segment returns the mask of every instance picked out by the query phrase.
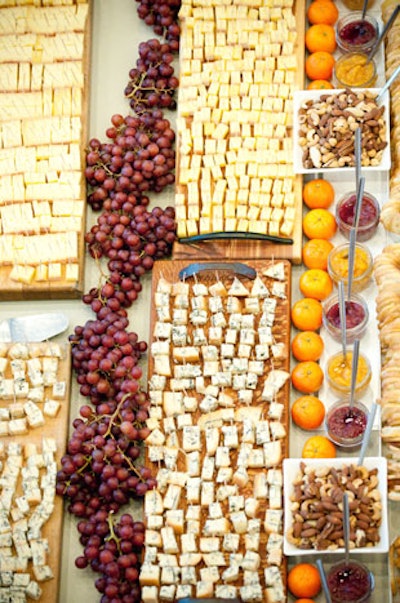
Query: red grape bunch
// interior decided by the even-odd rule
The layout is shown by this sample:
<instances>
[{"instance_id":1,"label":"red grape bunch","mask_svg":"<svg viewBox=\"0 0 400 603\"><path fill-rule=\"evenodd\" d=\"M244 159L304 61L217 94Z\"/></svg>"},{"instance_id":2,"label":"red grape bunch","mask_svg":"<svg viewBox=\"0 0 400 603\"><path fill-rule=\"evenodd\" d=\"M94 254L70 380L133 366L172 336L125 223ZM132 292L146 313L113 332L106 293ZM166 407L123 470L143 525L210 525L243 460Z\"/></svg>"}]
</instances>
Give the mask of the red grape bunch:
<instances>
[{"instance_id":1,"label":"red grape bunch","mask_svg":"<svg viewBox=\"0 0 400 603\"><path fill-rule=\"evenodd\" d=\"M174 68L172 64L174 57L173 51L170 44L166 43L162 43L157 39L152 39L139 44L139 53L140 57L136 63L136 68L132 68L129 73L130 80L125 89L125 95L130 101L131 108L137 113L157 107L172 109L176 109L175 92L179 84L178 78L174 76Z\"/></svg>"},{"instance_id":2,"label":"red grape bunch","mask_svg":"<svg viewBox=\"0 0 400 603\"><path fill-rule=\"evenodd\" d=\"M137 205L129 212L122 211L106 210L99 216L97 222L86 235L86 240L91 256L97 258L105 256L109 259L108 266L120 289L124 290L127 296L133 295L132 302L137 297L127 289L135 289L135 281L153 268L155 259L163 258L171 254L173 244L176 238L175 211L173 207L161 208L156 206L149 212L144 205ZM129 276L133 279L133 283L126 278L120 280L118 275Z\"/></svg>"},{"instance_id":3,"label":"red grape bunch","mask_svg":"<svg viewBox=\"0 0 400 603\"><path fill-rule=\"evenodd\" d=\"M61 467L57 474L56 492L68 501L68 511L76 517L89 517L98 511L116 512L132 498L144 496L147 490L155 487L156 483L149 469L140 465L137 460L141 452L141 442L150 434L146 425L149 403L147 394L141 391L116 397L118 402L112 401L104 402L93 411L91 406L83 405L80 410L80 416L73 421L74 430L68 442L66 454L61 458Z\"/></svg>"},{"instance_id":4,"label":"red grape bunch","mask_svg":"<svg viewBox=\"0 0 400 603\"><path fill-rule=\"evenodd\" d=\"M100 602L105 603L119 602L124 603L140 603L140 587L138 581L140 562L140 550L143 546L145 527L143 522L135 521L129 513L122 514L119 520L103 511L98 511L88 519L81 520L78 524L78 530L80 534L80 542L84 546L83 555L76 558L75 563L76 567L83 569L90 566L93 571L100 574L95 583L96 588L102 595Z\"/></svg>"},{"instance_id":5,"label":"red grape bunch","mask_svg":"<svg viewBox=\"0 0 400 603\"><path fill-rule=\"evenodd\" d=\"M174 46L174 51L178 51L179 47L180 28L178 22L178 15L181 4L181 0L136 0L139 4L137 11L139 17L148 25L152 27L154 32L168 41Z\"/></svg>"},{"instance_id":6,"label":"red grape bunch","mask_svg":"<svg viewBox=\"0 0 400 603\"><path fill-rule=\"evenodd\" d=\"M122 193L128 195L134 193L137 203L137 197L147 191L161 192L164 188L174 182L175 154L173 147L175 139L175 134L171 127L169 120L165 119L161 110L155 109L136 116L130 115L124 117L118 114L113 115L111 119L112 126L106 130L106 135L111 141L104 143L95 138L90 139L86 157L85 177L89 186L88 203L96 210L100 210L105 200L109 198L113 199L116 193Z\"/></svg>"}]
</instances>

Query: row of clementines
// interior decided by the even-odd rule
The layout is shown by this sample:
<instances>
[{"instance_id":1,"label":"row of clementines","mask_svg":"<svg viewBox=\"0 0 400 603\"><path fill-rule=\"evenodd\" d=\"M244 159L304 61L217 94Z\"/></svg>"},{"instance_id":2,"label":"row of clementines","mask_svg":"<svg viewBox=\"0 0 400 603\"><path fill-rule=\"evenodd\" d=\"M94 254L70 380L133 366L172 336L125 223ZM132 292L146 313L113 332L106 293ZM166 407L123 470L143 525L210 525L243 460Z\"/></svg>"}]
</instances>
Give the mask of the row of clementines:
<instances>
[{"instance_id":1,"label":"row of clementines","mask_svg":"<svg viewBox=\"0 0 400 603\"><path fill-rule=\"evenodd\" d=\"M291 408L292 421L303 430L312 431L321 427L325 417L325 405L316 395L323 383L324 373L318 362L324 350L324 342L318 331L322 325L323 317L322 302L333 292L333 282L327 271L328 256L333 247L330 240L336 232L337 227L335 217L328 209L334 202L335 192L331 182L317 178L306 182L303 188L303 201L309 210L303 218L303 231L308 240L302 249L302 259L306 268L299 280L299 289L304 297L294 304L291 311L292 324L298 331L291 343L293 357L298 361L291 373L292 386L303 395L296 399ZM324 435L313 435L305 441L302 453L303 458L332 458L336 456L336 446ZM315 2L326 2L331 0L315 0Z\"/></svg>"},{"instance_id":2,"label":"row of clementines","mask_svg":"<svg viewBox=\"0 0 400 603\"><path fill-rule=\"evenodd\" d=\"M337 48L335 30L334 26L339 16L339 12L335 3L331 0L313 0L310 4L307 11L307 16L309 24L305 34L305 44L308 54L305 63L305 69L308 79L311 81L307 89L330 89L334 87L331 82L335 61L333 54Z\"/></svg>"}]
</instances>

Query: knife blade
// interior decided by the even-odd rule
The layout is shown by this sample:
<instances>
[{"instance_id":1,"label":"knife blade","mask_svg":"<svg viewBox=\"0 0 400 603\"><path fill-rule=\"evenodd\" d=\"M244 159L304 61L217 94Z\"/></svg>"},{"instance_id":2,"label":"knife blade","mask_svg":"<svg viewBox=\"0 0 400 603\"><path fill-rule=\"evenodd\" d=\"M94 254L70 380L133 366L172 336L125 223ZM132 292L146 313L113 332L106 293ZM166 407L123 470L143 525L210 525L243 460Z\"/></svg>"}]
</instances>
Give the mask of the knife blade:
<instances>
[{"instance_id":1,"label":"knife blade","mask_svg":"<svg viewBox=\"0 0 400 603\"><path fill-rule=\"evenodd\" d=\"M15 342L39 342L49 339L66 330L69 324L67 316L62 313L43 313L43 314L20 316L22 317L14 317L0 322L0 342L4 343Z\"/></svg>"}]
</instances>

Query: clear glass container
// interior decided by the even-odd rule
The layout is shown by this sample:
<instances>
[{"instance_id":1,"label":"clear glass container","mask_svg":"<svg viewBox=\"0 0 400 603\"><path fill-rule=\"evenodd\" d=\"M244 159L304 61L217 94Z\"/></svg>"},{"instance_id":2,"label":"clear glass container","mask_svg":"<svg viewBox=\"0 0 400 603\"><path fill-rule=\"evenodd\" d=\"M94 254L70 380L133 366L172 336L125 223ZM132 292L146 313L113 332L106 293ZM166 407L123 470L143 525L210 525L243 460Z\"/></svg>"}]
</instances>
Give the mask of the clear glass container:
<instances>
[{"instance_id":1,"label":"clear glass container","mask_svg":"<svg viewBox=\"0 0 400 603\"><path fill-rule=\"evenodd\" d=\"M349 395L351 382L353 352L351 348L346 350L346 355L344 356L342 350L333 354L328 358L326 366L326 377L329 387L338 393L344 395ZM372 375L370 362L364 354L360 353L359 355L355 393L360 394L366 390L371 380Z\"/></svg>"},{"instance_id":2,"label":"clear glass container","mask_svg":"<svg viewBox=\"0 0 400 603\"><path fill-rule=\"evenodd\" d=\"M365 333L368 325L369 313L367 304L363 297L357 294L352 293L350 300L346 300L345 304L346 310L346 337L347 343L351 343L356 339L361 339ZM341 327L339 303L339 297L336 292L324 301L323 308L323 324L331 336L337 341L341 342Z\"/></svg>"},{"instance_id":3,"label":"clear glass container","mask_svg":"<svg viewBox=\"0 0 400 603\"><path fill-rule=\"evenodd\" d=\"M361 206L359 222L357 233L357 241L363 242L369 240L375 233L379 225L380 213L380 208L378 200L370 193L364 192ZM356 199L356 191L351 191L341 197L336 206L336 221L340 232L348 239L350 238L350 233L354 218Z\"/></svg>"},{"instance_id":4,"label":"clear glass container","mask_svg":"<svg viewBox=\"0 0 400 603\"><path fill-rule=\"evenodd\" d=\"M332 603L367 603L370 599L374 586L374 577L371 571L365 565L358 561L352 559L348 561L342 560L334 564L328 569L326 577Z\"/></svg>"},{"instance_id":5,"label":"clear glass container","mask_svg":"<svg viewBox=\"0 0 400 603\"><path fill-rule=\"evenodd\" d=\"M378 38L379 30L379 26L377 20L372 16L367 14L362 19L362 11L353 11L343 15L338 21L336 25L336 38L338 46L343 52L359 52L368 53L372 48Z\"/></svg>"},{"instance_id":6,"label":"clear glass container","mask_svg":"<svg viewBox=\"0 0 400 603\"><path fill-rule=\"evenodd\" d=\"M335 83L337 88L355 88L362 87L364 88L373 87L377 77L376 64L373 59L369 61L366 53L358 52L350 52L339 57L335 63L334 70Z\"/></svg>"},{"instance_id":7,"label":"clear glass container","mask_svg":"<svg viewBox=\"0 0 400 603\"><path fill-rule=\"evenodd\" d=\"M343 398L332 404L327 413L325 419L325 424L328 436L335 445L346 448L354 448L361 444L366 427L368 418L368 409L360 400L354 400L352 407L349 406L349 398Z\"/></svg>"},{"instance_id":8,"label":"clear glass container","mask_svg":"<svg viewBox=\"0 0 400 603\"><path fill-rule=\"evenodd\" d=\"M356 242L355 249L354 268L352 284L352 291L359 292L366 288L370 282L373 268L373 259L370 250L364 245ZM340 281L344 281L345 291L348 284L349 244L346 243L333 247L328 256L328 272L333 280L336 284Z\"/></svg>"}]
</instances>

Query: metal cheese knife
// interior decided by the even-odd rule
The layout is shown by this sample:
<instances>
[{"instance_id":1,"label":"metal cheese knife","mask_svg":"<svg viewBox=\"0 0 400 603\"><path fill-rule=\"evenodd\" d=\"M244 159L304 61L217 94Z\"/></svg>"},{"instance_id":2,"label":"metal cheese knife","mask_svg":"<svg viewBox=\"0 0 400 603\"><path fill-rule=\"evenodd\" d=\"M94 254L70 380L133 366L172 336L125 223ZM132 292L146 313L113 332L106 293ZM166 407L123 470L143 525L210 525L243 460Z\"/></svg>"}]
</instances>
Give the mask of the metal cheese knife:
<instances>
[{"instance_id":1,"label":"metal cheese knife","mask_svg":"<svg viewBox=\"0 0 400 603\"><path fill-rule=\"evenodd\" d=\"M67 316L62 313L42 313L44 314L30 315L12 318L0 322L0 342L4 343L15 342L37 342L44 341L66 330L69 324Z\"/></svg>"}]
</instances>

